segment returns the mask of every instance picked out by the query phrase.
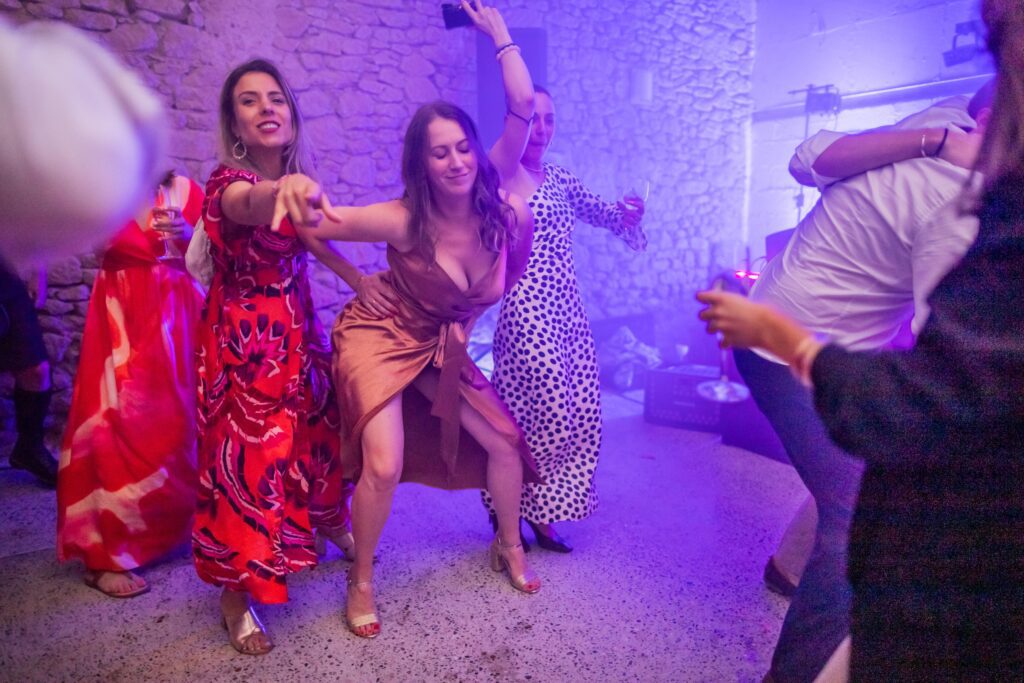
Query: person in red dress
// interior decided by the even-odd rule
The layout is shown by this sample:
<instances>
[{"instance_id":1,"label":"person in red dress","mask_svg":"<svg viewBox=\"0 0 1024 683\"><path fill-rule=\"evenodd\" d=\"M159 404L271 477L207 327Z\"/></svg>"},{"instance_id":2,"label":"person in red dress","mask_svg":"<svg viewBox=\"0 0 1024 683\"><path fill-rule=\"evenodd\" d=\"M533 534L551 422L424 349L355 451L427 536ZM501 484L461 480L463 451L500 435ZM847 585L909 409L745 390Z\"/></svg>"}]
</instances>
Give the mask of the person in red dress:
<instances>
[{"instance_id":1,"label":"person in red dress","mask_svg":"<svg viewBox=\"0 0 1024 683\"><path fill-rule=\"evenodd\" d=\"M115 237L104 253L88 308L70 412L61 450L57 492L58 514L57 552L61 560L81 559L86 566L85 583L112 597L127 598L146 592L150 586L132 571L157 559L188 541L196 489L194 342L203 295L184 269L180 254L201 211L203 192L193 180L168 174L161 187L163 194L177 196L177 212L146 206Z\"/></svg>"},{"instance_id":2,"label":"person in red dress","mask_svg":"<svg viewBox=\"0 0 1024 683\"><path fill-rule=\"evenodd\" d=\"M200 327L198 360L199 492L193 539L194 564L201 579L222 588L221 608L231 643L240 653L259 655L274 647L251 603L285 603L287 574L317 565L315 532L344 549L351 546L339 453L340 425L332 383L329 346L315 313L307 271L307 254L289 221L271 230L278 187L291 175L314 173L306 149L302 119L293 94L275 65L257 58L234 69L223 85L220 100L221 164L207 182L203 216L215 269ZM356 290L366 280L353 265L343 260L343 278Z\"/></svg>"}]
</instances>

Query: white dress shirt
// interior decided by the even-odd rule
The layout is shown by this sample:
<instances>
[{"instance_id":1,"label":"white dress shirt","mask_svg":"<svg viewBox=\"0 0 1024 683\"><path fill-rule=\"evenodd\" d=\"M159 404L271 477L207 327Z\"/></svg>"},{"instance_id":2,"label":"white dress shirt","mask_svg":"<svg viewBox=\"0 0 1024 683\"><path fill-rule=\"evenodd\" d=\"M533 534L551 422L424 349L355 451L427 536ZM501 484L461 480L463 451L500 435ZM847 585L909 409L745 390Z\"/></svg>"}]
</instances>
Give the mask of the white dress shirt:
<instances>
[{"instance_id":1,"label":"white dress shirt","mask_svg":"<svg viewBox=\"0 0 1024 683\"><path fill-rule=\"evenodd\" d=\"M799 146L792 163L794 171L812 177L822 190L821 198L797 227L785 250L767 264L749 295L752 300L775 307L813 331L850 350L867 350L887 347L908 317L913 316L912 330L917 334L928 315L927 298L937 283L954 267L977 235L977 218L962 213L962 192L971 172L936 158L918 158L899 162L841 180L824 177L812 171L817 157L842 134L824 130ZM974 122L966 113L968 97L950 98L896 123L893 129L936 127L974 128Z\"/></svg>"}]
</instances>

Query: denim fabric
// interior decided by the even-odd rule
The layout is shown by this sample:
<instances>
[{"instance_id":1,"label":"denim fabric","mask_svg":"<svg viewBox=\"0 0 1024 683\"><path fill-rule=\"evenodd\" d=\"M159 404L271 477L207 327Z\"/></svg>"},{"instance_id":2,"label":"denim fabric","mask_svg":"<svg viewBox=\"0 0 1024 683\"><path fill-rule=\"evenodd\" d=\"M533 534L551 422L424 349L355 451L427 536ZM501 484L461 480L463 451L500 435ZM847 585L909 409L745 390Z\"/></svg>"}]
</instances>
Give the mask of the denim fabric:
<instances>
[{"instance_id":1,"label":"denim fabric","mask_svg":"<svg viewBox=\"0 0 1024 683\"><path fill-rule=\"evenodd\" d=\"M819 517L814 548L784 621L772 661L771 674L777 683L803 683L813 681L837 646L850 631L851 590L846 574L849 530L864 464L838 448L830 439L814 408L811 391L794 378L787 367L767 360L750 351L735 350L735 361L757 404L776 430L797 472L815 500Z\"/></svg>"}]
</instances>

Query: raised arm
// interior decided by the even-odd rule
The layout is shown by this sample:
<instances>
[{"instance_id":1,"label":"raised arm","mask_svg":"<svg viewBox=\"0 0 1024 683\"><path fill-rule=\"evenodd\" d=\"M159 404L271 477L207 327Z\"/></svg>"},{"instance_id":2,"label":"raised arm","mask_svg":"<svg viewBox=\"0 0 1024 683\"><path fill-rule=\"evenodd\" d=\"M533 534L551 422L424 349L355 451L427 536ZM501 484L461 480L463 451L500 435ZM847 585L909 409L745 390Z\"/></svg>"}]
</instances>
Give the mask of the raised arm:
<instances>
[{"instance_id":1,"label":"raised arm","mask_svg":"<svg viewBox=\"0 0 1024 683\"><path fill-rule=\"evenodd\" d=\"M473 20L476 27L493 41L502 76L506 99L507 113L501 135L490 151L489 156L496 167L504 184L515 175L519 168L520 160L530 135L531 122L534 112L534 100L535 96L533 83L518 46L513 42L503 18L496 8L486 7L478 0L473 4L462 0L461 5Z\"/></svg>"}]
</instances>

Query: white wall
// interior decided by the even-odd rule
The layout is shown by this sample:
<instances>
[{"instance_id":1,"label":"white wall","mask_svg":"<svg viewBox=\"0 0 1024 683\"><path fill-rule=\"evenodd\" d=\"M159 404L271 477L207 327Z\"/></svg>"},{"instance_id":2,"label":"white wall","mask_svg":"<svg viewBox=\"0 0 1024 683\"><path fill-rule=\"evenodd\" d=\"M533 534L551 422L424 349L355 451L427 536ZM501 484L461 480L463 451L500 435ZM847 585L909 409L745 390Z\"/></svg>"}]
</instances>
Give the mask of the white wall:
<instances>
[{"instance_id":1,"label":"white wall","mask_svg":"<svg viewBox=\"0 0 1024 683\"><path fill-rule=\"evenodd\" d=\"M800 187L788 175L787 166L794 147L804 138L805 120L802 111L765 120L765 112L787 104L804 102L802 96L787 93L810 85L834 84L842 95L989 73L992 69L986 55L966 64L946 68L941 54L952 46L955 24L978 18L976 0L758 0L753 83L755 115L751 130L751 166L748 222L751 251L755 256L764 254L764 235L793 226L798 221L794 199ZM817 114L810 117L810 133L821 129L858 130L891 123L929 104L935 97L912 100L890 98L889 102L870 107L843 109L835 116ZM807 190L803 213L813 205L818 193Z\"/></svg>"}]
</instances>

